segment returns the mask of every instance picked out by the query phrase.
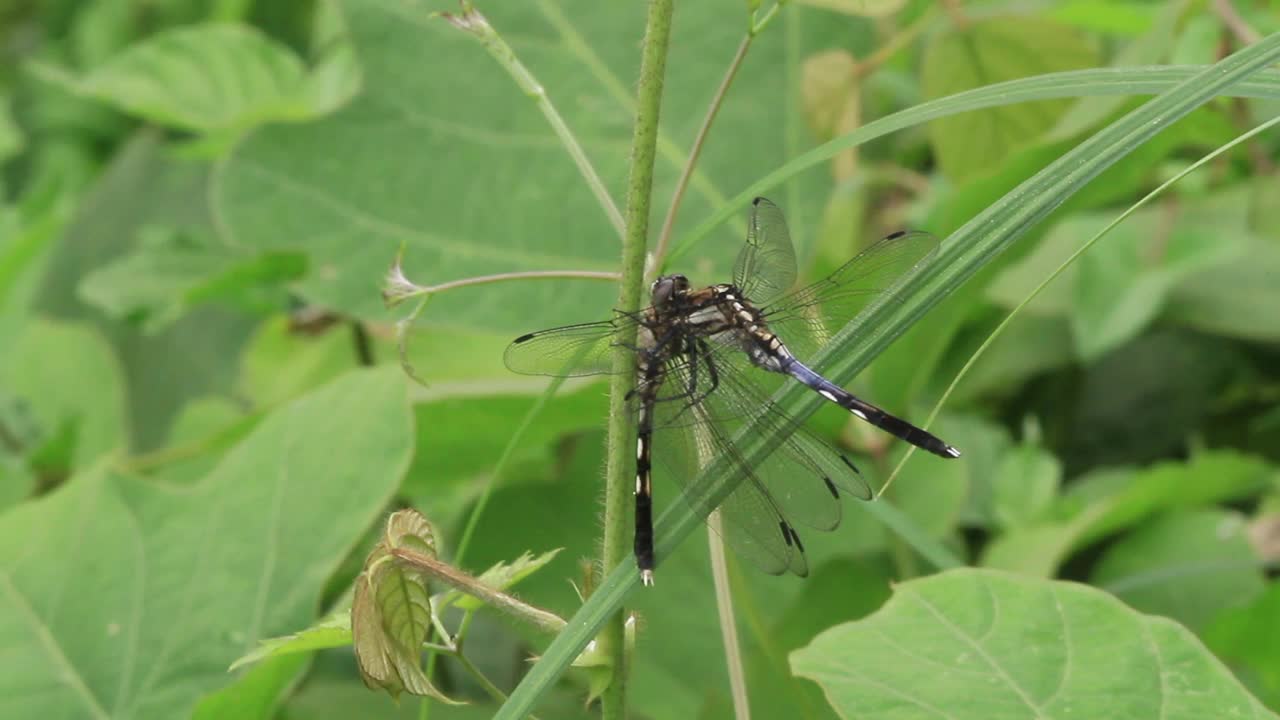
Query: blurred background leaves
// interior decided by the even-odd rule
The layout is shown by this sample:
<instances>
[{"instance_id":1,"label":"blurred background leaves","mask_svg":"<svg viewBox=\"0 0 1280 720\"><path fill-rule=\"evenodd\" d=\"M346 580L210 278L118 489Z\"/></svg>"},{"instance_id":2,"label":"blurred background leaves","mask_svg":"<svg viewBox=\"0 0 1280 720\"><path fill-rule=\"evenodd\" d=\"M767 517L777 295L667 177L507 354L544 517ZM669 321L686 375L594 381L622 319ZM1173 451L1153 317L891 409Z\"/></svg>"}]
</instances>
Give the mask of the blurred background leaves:
<instances>
[{"instance_id":1,"label":"blurred background leaves","mask_svg":"<svg viewBox=\"0 0 1280 720\"><path fill-rule=\"evenodd\" d=\"M429 387L405 384L395 366L394 315L381 307L377 285L403 242L406 273L423 284L516 270L615 270L617 236L534 105L476 42L430 15L450 2L189 0L19 0L0 6L0 572L13 589L2 614L24 644L45 627L88 696L109 716L414 717L360 686L350 654L338 650L225 675L223 669L261 637L295 631L341 603L385 510L410 504L438 526L440 555L474 572L529 552L566 548L518 587L522 598L567 616L578 606L584 560L596 554L604 385L570 383L542 409L498 476L494 464L546 384L505 372L500 352L513 333L606 317L616 289L596 280L533 281L477 286L433 298L411 332L407 353ZM1280 134L1268 132L1231 151L1122 223L1028 306L967 376L933 428L967 452L962 463L908 462L889 498L911 521L972 565L1089 583L1142 612L1174 619L1199 636L1261 702L1280 709L1276 561L1262 531L1280 507L1280 176ZM751 183L817 144L925 100L1010 79L1079 68L1208 63L1280 28L1276 2L1066 2L1019 12L997 3L823 2L788 4L755 42L725 101L675 228L679 238ZM908 128L793 177L770 194L787 213L807 277L820 277L873 238L907 226L945 235L1140 100L1132 97L1082 97L988 108ZM921 418L989 331L1066 257L1136 199L1205 153L1280 112L1280 90L1265 98L1218 98L1112 167L906 335L852 385L891 410ZM791 675L824 651L814 636L876 611L900 582L929 568L861 506L849 505L840 531L808 536L814 575L802 582L733 569L753 703L758 715L836 716L819 686ZM561 112L616 199L623 193L642 14L639 6L537 0L480 6ZM726 717L730 708L703 543L696 538L663 564L660 591L641 594L631 696L645 717ZM654 194L664 208L710 97L746 28L742 2L678 3ZM470 660L501 688L513 687L545 639L483 612L470 626ZM39 696L50 645L36 645L4 666L6 712L56 712L70 684ZM875 485L891 472L903 450L825 410L813 426L858 454ZM722 281L745 225L736 217L680 260L695 281ZM436 717L490 717L489 700L451 659L442 661L436 682L475 707L431 710ZM543 717L579 717L587 679L573 675L539 708ZM487 485L495 487L465 556L451 555ZM188 647L203 648L182 667L161 660ZM240 598L225 588L252 577Z\"/></svg>"}]
</instances>

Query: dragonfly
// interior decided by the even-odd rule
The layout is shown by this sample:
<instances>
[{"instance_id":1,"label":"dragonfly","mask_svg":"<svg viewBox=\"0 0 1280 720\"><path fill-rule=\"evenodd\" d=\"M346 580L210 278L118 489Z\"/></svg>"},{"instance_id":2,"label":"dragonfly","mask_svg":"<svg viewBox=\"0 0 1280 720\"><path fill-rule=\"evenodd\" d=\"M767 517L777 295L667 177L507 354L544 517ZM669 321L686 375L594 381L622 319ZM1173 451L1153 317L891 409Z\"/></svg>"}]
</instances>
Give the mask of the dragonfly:
<instances>
[{"instance_id":1,"label":"dragonfly","mask_svg":"<svg viewBox=\"0 0 1280 720\"><path fill-rule=\"evenodd\" d=\"M636 433L636 463L634 555L643 585L653 585L655 561L652 521L652 475L659 467L682 487L682 498L702 515L719 510L721 535L734 551L768 573L806 575L809 567L796 523L827 532L839 526L842 494L869 501L874 494L850 457L815 435L770 399L770 389L791 378L863 421L944 459L959 458L960 451L932 434L850 393L804 362L830 340L831 333L874 305L892 301L895 282L931 257L939 243L925 232L896 232L876 242L820 281L794 290L798 265L782 210L760 196L753 201L746 241L735 261L731 282L695 288L683 274L659 276L650 287L651 305L637 312L615 311L613 319L564 326L521 335L511 342L504 355L506 367L519 374L576 377L614 373L612 356L618 345L636 353L636 379L627 398ZM717 507L706 489L695 482L700 470L722 457L742 479ZM749 460L733 437L749 424L753 432L767 433L768 443Z\"/></svg>"}]
</instances>

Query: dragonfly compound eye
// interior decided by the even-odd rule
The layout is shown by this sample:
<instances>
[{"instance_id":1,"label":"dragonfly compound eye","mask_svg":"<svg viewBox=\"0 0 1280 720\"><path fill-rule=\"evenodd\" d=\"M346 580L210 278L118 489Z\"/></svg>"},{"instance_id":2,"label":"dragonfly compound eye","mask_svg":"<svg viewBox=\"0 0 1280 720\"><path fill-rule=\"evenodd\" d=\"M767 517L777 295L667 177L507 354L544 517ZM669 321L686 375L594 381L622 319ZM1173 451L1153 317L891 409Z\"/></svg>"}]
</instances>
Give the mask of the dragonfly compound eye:
<instances>
[{"instance_id":1,"label":"dragonfly compound eye","mask_svg":"<svg viewBox=\"0 0 1280 720\"><path fill-rule=\"evenodd\" d=\"M686 277L681 275L660 276L651 286L652 303L658 307L670 302L675 294L688 291L689 285Z\"/></svg>"}]
</instances>

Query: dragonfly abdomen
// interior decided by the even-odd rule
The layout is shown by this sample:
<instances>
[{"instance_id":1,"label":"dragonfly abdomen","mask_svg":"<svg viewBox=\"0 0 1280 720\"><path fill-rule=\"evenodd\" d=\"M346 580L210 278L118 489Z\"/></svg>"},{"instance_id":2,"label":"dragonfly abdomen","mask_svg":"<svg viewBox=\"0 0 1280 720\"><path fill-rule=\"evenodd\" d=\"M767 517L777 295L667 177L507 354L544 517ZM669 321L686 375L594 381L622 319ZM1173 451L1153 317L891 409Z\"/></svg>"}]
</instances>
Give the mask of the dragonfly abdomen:
<instances>
[{"instance_id":1,"label":"dragonfly abdomen","mask_svg":"<svg viewBox=\"0 0 1280 720\"><path fill-rule=\"evenodd\" d=\"M848 411L863 420L913 445L945 458L960 458L960 451L930 433L878 408L860 399L806 366L796 359L787 365L786 372L815 391L824 398Z\"/></svg>"}]
</instances>

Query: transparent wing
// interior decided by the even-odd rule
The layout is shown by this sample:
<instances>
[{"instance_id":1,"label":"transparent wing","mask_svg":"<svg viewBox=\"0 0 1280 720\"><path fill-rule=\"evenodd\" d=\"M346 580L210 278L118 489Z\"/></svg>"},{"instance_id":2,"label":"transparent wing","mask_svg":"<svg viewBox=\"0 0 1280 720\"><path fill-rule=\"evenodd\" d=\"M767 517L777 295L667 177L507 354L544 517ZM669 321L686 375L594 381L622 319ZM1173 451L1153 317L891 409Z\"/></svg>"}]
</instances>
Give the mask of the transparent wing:
<instances>
[{"instance_id":1,"label":"transparent wing","mask_svg":"<svg viewBox=\"0 0 1280 720\"><path fill-rule=\"evenodd\" d=\"M774 403L750 375L722 367L724 379L707 404L724 410L711 410L724 415L734 415L735 419L721 423L725 427L753 422L755 430L775 439L776 446L756 466L756 472L791 520L822 530L832 530L838 525L841 505L837 500L842 492L862 500L871 500L873 492L852 461L843 453L818 437ZM757 368L743 368L755 371L751 375L766 374Z\"/></svg>"},{"instance_id":2,"label":"transparent wing","mask_svg":"<svg viewBox=\"0 0 1280 720\"><path fill-rule=\"evenodd\" d=\"M723 367L712 369L718 354L710 350L675 358L666 366L663 393L666 399L655 408L654 454L660 471L681 486L683 499L697 512L711 511L707 490L694 482L700 470L721 457L744 479L720 506L722 536L737 554L768 573L807 574L807 562L795 524L826 531L838 527L842 516L841 493L847 493L864 500L872 498L872 491L849 458L818 438L774 404L755 383L742 375L742 369L722 362ZM773 439L773 447L766 446L750 464L731 440L746 424L753 424L753 430ZM714 387L707 384L714 377Z\"/></svg>"},{"instance_id":3,"label":"transparent wing","mask_svg":"<svg viewBox=\"0 0 1280 720\"><path fill-rule=\"evenodd\" d=\"M749 222L746 242L735 261L733 281L746 297L757 303L765 303L791 289L797 277L795 253L782 211L770 201L758 196L753 202L752 214Z\"/></svg>"},{"instance_id":4,"label":"transparent wing","mask_svg":"<svg viewBox=\"0 0 1280 720\"><path fill-rule=\"evenodd\" d=\"M774 445L766 448L752 469L790 519L816 529L829 530L838 526L841 505L836 501L842 492L863 500L871 499L873 492L852 461L843 453L816 436L769 398L770 392L760 381L766 381L769 388L775 387L784 377L755 368L739 353L715 349L697 355L698 364L716 367L719 384L702 399L699 413L672 412L676 422L688 424L698 417L717 423L731 435L747 424L753 424L753 431L773 439ZM672 369L678 383L687 384L688 362ZM703 370L704 377L711 372Z\"/></svg>"},{"instance_id":5,"label":"transparent wing","mask_svg":"<svg viewBox=\"0 0 1280 720\"><path fill-rule=\"evenodd\" d=\"M896 300L891 291L899 280L915 267L923 264L938 248L938 239L926 232L897 232L877 241L825 278L811 285L794 291L765 305L762 310L771 329L803 360L828 341L833 334L871 305Z\"/></svg>"},{"instance_id":6,"label":"transparent wing","mask_svg":"<svg viewBox=\"0 0 1280 720\"><path fill-rule=\"evenodd\" d=\"M689 424L674 424L663 422L663 415L676 410L677 402L658 403L656 419L664 426L654 431L653 454L656 459L655 470L660 488L668 478L682 489L682 499L697 513L705 515L715 508L707 496L707 488L696 483L700 470L720 458L729 463L733 472L742 473L743 479L719 506L722 521L720 532L725 541L740 557L770 574L792 573L801 576L808 575L808 566L802 548L793 538L792 529L768 491L743 460L717 422L700 422Z\"/></svg>"},{"instance_id":7,"label":"transparent wing","mask_svg":"<svg viewBox=\"0 0 1280 720\"><path fill-rule=\"evenodd\" d=\"M519 374L571 377L612 373L612 349L620 335L631 335L630 331L636 324L636 320L623 316L613 320L564 326L522 335L509 344L504 354L504 361L508 369Z\"/></svg>"}]
</instances>

